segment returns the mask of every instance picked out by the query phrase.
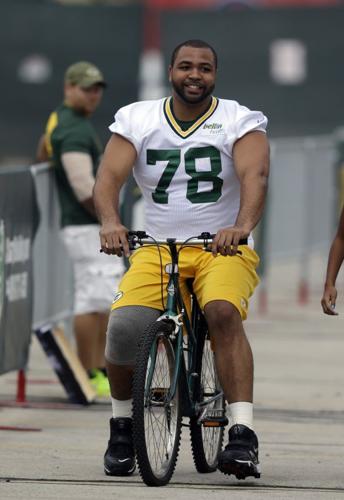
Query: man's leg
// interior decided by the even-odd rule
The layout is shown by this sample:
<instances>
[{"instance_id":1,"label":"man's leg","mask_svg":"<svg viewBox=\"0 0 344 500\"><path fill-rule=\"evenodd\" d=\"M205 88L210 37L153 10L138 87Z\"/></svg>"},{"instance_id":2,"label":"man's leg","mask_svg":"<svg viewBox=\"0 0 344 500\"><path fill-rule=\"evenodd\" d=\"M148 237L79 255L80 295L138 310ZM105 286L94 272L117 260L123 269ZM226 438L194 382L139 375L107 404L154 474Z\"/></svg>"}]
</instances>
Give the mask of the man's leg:
<instances>
[{"instance_id":1,"label":"man's leg","mask_svg":"<svg viewBox=\"0 0 344 500\"><path fill-rule=\"evenodd\" d=\"M98 318L96 313L87 313L85 314L79 314L74 317L74 329L77 351L81 363L85 369L88 372L96 367L96 359L95 354L97 351L97 345L98 341L97 336L98 326L99 328Z\"/></svg>"},{"instance_id":2,"label":"man's leg","mask_svg":"<svg viewBox=\"0 0 344 500\"><path fill-rule=\"evenodd\" d=\"M104 470L107 475L118 476L131 475L135 469L135 458L132 437L132 384L133 370L139 337L144 330L159 317L160 313L157 309L139 306L128 306L116 309L111 312L108 327L105 355L107 371L111 389L112 417L110 421L110 437L104 457Z\"/></svg>"},{"instance_id":3,"label":"man's leg","mask_svg":"<svg viewBox=\"0 0 344 500\"><path fill-rule=\"evenodd\" d=\"M107 323L108 325L109 314L104 312L105 313L97 312L98 322L98 326L96 334L97 338L96 360L96 364L98 368L105 368L105 358L104 354L105 350L106 339Z\"/></svg>"},{"instance_id":4,"label":"man's leg","mask_svg":"<svg viewBox=\"0 0 344 500\"><path fill-rule=\"evenodd\" d=\"M106 367L110 384L111 394L112 398L119 401L125 401L131 399L133 368L132 366L128 366L116 365L106 360Z\"/></svg>"},{"instance_id":5,"label":"man's leg","mask_svg":"<svg viewBox=\"0 0 344 500\"><path fill-rule=\"evenodd\" d=\"M229 403L233 403L243 401L252 402L253 398L253 358L251 348L246 336L239 311L233 305L226 301L212 301L205 306L205 314L210 332L215 348L215 354L217 373L226 398Z\"/></svg>"},{"instance_id":6,"label":"man's leg","mask_svg":"<svg viewBox=\"0 0 344 500\"><path fill-rule=\"evenodd\" d=\"M104 313L92 312L94 313L88 313L76 315L74 321L74 328L78 355L81 362L85 369L88 373L91 383L95 390L97 395L101 397L109 396L110 392L108 379L105 374L105 359L104 354L106 335L106 330L108 314Z\"/></svg>"},{"instance_id":7,"label":"man's leg","mask_svg":"<svg viewBox=\"0 0 344 500\"><path fill-rule=\"evenodd\" d=\"M107 324L109 315L105 312L96 312L97 320L97 327L94 332L95 338L94 367L90 374L92 384L98 397L110 397L110 389L109 382L106 371L106 366L104 353L105 349Z\"/></svg>"},{"instance_id":8,"label":"man's leg","mask_svg":"<svg viewBox=\"0 0 344 500\"><path fill-rule=\"evenodd\" d=\"M258 458L258 441L253 429L253 407L252 403L253 397L253 358L251 349L242 325L242 320L239 312L234 305L226 301L217 300L208 303L205 307L205 313L211 337L214 344L216 366L219 379L229 406L231 417L231 426L229 432L229 443L219 457L219 469L226 474L234 474L238 478L244 478L249 476L260 477L260 472Z\"/></svg>"}]
</instances>

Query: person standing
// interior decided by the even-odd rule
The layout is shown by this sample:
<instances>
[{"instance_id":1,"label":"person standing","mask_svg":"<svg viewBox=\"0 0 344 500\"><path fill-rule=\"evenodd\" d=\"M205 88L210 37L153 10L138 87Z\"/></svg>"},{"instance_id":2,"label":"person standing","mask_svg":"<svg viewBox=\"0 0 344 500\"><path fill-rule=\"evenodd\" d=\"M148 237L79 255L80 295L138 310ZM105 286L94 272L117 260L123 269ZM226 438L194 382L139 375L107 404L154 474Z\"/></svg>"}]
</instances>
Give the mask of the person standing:
<instances>
[{"instance_id":1,"label":"person standing","mask_svg":"<svg viewBox=\"0 0 344 500\"><path fill-rule=\"evenodd\" d=\"M109 386L106 374L104 354L106 327L113 293L124 270L124 266L120 258L110 262L105 255L99 254L99 227L92 197L92 191L101 154L102 148L90 118L100 103L106 84L103 75L95 65L85 61L81 61L69 66L65 73L64 84L64 100L50 116L47 123L45 133L38 143L37 160L51 159L54 168L61 210L62 237L73 264L74 278L74 331L78 356L89 376L98 396L109 396Z\"/></svg>"},{"instance_id":2,"label":"person standing","mask_svg":"<svg viewBox=\"0 0 344 500\"><path fill-rule=\"evenodd\" d=\"M100 238L102 250L108 254L129 255L128 230L121 222L118 206L119 194L122 185L132 171L146 202L146 232L156 239L172 237L182 240L205 231L216 233L210 254L194 248L186 248L180 256L179 270L182 287L187 278L193 278L193 289L206 318L214 347L217 373L229 406L231 424L228 444L219 456L219 470L226 474L259 477L258 440L253 428L253 356L242 323L247 316L249 299L259 281L256 271L259 259L253 248L252 231L261 217L265 200L269 170L269 148L266 133L267 118L260 111L252 111L232 100L220 99L213 96L217 69L217 54L209 44L201 40L189 40L177 46L173 52L169 69L169 79L172 86L172 96L160 100L135 103L119 109L110 128L113 134L108 143L98 172L94 189L95 206L101 223ZM132 253L130 267L119 286L119 291L112 307L107 333L106 358L111 389L113 414L110 420L110 438L104 458L105 473L111 475L130 475L136 467L132 438L131 405L131 383L139 332L160 316L161 304L160 268L164 269L167 261L162 251L162 268L158 253L146 246ZM240 247L241 255L237 254L239 240L248 238L248 244ZM168 278L164 275L164 286Z\"/></svg>"}]
</instances>

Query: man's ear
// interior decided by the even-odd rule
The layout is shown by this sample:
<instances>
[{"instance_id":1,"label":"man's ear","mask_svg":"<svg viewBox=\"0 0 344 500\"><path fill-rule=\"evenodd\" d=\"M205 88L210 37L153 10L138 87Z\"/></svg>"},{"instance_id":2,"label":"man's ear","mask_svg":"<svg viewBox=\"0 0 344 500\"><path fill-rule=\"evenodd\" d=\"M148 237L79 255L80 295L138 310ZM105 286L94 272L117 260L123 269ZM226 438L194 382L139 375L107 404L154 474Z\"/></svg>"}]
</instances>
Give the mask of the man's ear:
<instances>
[{"instance_id":1,"label":"man's ear","mask_svg":"<svg viewBox=\"0 0 344 500\"><path fill-rule=\"evenodd\" d=\"M173 66L169 65L168 70L168 79L170 83L172 79L171 77L172 67Z\"/></svg>"}]
</instances>

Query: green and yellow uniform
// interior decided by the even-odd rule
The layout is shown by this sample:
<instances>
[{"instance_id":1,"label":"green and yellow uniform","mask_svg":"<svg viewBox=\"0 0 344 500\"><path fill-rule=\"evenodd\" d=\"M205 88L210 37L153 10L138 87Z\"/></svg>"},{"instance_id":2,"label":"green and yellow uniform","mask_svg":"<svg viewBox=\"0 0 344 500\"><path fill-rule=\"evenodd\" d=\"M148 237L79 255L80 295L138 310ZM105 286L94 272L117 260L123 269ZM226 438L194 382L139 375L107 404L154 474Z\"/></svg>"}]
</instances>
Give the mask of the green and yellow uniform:
<instances>
[{"instance_id":1,"label":"green and yellow uniform","mask_svg":"<svg viewBox=\"0 0 344 500\"><path fill-rule=\"evenodd\" d=\"M67 106L63 103L49 117L46 128L46 147L49 155L54 163L59 197L61 209L61 223L62 227L72 225L97 224L97 219L88 212L77 199L73 190L68 180L62 164L61 158L64 153L73 152L79 152L89 154L92 159L93 167L93 173L95 176L102 150L101 145L94 128L88 117Z\"/></svg>"}]
</instances>

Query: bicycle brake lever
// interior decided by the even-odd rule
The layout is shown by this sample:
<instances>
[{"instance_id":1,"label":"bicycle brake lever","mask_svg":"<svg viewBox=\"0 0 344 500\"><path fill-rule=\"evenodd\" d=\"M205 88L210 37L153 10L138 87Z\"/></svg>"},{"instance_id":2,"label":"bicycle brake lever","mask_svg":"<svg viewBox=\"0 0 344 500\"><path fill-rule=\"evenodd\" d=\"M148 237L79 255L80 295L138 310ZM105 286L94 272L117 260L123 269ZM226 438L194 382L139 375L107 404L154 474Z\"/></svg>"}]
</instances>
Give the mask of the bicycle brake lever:
<instances>
[{"instance_id":1,"label":"bicycle brake lever","mask_svg":"<svg viewBox=\"0 0 344 500\"><path fill-rule=\"evenodd\" d=\"M197 236L197 239L201 239L205 240L212 239L215 237L215 234L212 234L208 232L202 232L201 235Z\"/></svg>"},{"instance_id":2,"label":"bicycle brake lever","mask_svg":"<svg viewBox=\"0 0 344 500\"><path fill-rule=\"evenodd\" d=\"M144 238L148 238L149 237L145 231L129 231L128 234L128 236L135 236L140 239Z\"/></svg>"}]
</instances>

